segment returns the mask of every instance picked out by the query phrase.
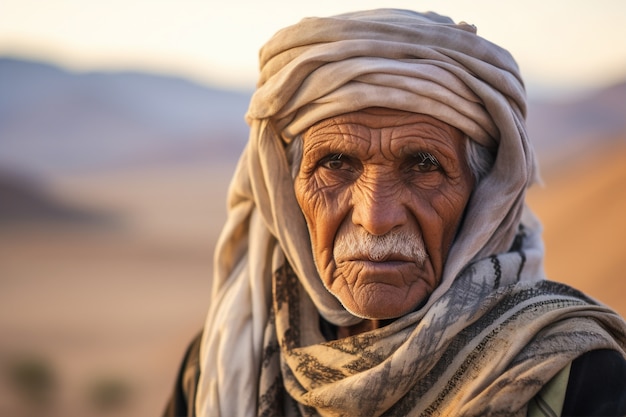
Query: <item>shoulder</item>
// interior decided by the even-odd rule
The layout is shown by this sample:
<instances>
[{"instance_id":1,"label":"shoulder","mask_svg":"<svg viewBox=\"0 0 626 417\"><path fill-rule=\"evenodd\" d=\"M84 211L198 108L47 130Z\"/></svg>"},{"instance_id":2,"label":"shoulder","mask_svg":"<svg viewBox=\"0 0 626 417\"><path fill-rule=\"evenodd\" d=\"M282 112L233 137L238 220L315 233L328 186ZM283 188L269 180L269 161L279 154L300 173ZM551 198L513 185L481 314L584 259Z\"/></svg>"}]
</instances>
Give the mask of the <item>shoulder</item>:
<instances>
[{"instance_id":1,"label":"shoulder","mask_svg":"<svg viewBox=\"0 0 626 417\"><path fill-rule=\"evenodd\" d=\"M562 413L563 416L621 416L626 415L626 360L622 354L613 350L604 349L587 352L572 362Z\"/></svg>"},{"instance_id":2,"label":"shoulder","mask_svg":"<svg viewBox=\"0 0 626 417\"><path fill-rule=\"evenodd\" d=\"M179 369L174 386L162 415L164 417L195 416L194 407L195 393L200 372L199 363L199 354L201 338L202 333L199 333L191 342L187 348Z\"/></svg>"}]
</instances>

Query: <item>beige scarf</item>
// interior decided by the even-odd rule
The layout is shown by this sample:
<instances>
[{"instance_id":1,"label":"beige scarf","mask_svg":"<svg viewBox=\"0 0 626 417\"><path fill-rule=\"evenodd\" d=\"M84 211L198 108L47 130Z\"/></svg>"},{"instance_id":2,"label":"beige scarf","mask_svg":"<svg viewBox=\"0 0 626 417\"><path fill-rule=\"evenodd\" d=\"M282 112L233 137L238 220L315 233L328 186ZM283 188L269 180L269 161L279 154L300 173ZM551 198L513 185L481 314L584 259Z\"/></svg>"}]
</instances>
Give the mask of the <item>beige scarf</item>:
<instances>
[{"instance_id":1,"label":"beige scarf","mask_svg":"<svg viewBox=\"0 0 626 417\"><path fill-rule=\"evenodd\" d=\"M549 281L528 282L525 275L539 253L533 246L534 235L523 228L514 247L510 252L487 258L472 264L455 280L451 288L427 310L410 314L381 329L334 341L326 341L317 326L315 309L299 284L298 278L287 265L276 272L274 282L274 317L268 323L262 365L258 415L273 416L290 415L357 416L432 416L527 416L527 404L551 378L584 351L605 348L621 350L626 344L624 324L618 316L569 287Z\"/></svg>"},{"instance_id":2,"label":"beige scarf","mask_svg":"<svg viewBox=\"0 0 626 417\"><path fill-rule=\"evenodd\" d=\"M623 324L613 313L562 287L543 281L540 226L524 206L525 191L535 178L535 160L524 128L525 94L516 63L506 51L476 35L473 26L455 23L438 15L395 10L378 10L325 18L310 18L279 32L261 49L261 80L249 107L250 141L241 158L229 192L229 216L216 250L212 293L201 348L201 372L195 408L198 416L253 416L258 412L279 413L289 410L307 415L420 415L484 415L494 412L521 413L528 401L552 375L579 354L598 347L618 348L615 338L624 346ZM493 169L474 189L462 227L451 249L441 282L424 307L384 328L352 338L326 343L319 332L319 315L336 326L358 323L322 285L314 264L306 225L295 199L284 145L318 120L374 106L429 114L458 128L474 140L499 149Z\"/></svg>"}]
</instances>

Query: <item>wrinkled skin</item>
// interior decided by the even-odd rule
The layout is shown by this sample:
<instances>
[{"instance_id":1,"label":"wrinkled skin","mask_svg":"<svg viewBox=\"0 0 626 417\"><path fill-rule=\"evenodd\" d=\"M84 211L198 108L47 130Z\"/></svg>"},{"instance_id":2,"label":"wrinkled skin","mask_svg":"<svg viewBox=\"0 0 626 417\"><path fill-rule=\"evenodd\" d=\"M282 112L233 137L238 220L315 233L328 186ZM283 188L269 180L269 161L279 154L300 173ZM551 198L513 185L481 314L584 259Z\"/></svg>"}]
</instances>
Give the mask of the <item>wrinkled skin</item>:
<instances>
[{"instance_id":1,"label":"wrinkled skin","mask_svg":"<svg viewBox=\"0 0 626 417\"><path fill-rule=\"evenodd\" d=\"M347 310L360 317L376 320L399 317L415 309L430 295L440 282L447 254L461 220L473 187L473 178L465 158L464 137L459 130L430 116L385 109L369 109L326 119L312 126L303 134L303 160L294 185L297 199L309 228L316 265L324 284L342 303ZM373 260L365 256L337 256L334 250L336 238L344 234L356 234L358 228L378 237L400 229L422 240L427 256L423 261L395 253Z\"/></svg>"}]
</instances>

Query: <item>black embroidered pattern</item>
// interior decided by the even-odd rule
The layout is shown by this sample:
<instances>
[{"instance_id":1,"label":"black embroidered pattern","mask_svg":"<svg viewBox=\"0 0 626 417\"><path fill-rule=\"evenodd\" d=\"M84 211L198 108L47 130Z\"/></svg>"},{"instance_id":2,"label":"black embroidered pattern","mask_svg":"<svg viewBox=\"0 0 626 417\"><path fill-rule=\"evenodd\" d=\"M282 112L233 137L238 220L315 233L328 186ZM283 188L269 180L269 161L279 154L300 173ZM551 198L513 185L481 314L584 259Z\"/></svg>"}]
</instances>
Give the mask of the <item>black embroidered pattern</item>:
<instances>
[{"instance_id":1,"label":"black embroidered pattern","mask_svg":"<svg viewBox=\"0 0 626 417\"><path fill-rule=\"evenodd\" d=\"M523 270L524 266L526 262L526 255L524 251L521 250L517 253L519 253L521 260L520 258L520 263L516 277L516 281L519 282L521 279L521 274Z\"/></svg>"},{"instance_id":2,"label":"black embroidered pattern","mask_svg":"<svg viewBox=\"0 0 626 417\"><path fill-rule=\"evenodd\" d=\"M345 340L335 341L328 342L326 345L341 352L348 353L358 358L347 364L343 367L347 374L353 374L361 372L371 368L379 364L385 359L385 355L380 350L372 349L373 344L379 338L366 334L355 336Z\"/></svg>"},{"instance_id":3,"label":"black embroidered pattern","mask_svg":"<svg viewBox=\"0 0 626 417\"><path fill-rule=\"evenodd\" d=\"M300 322L299 297L300 284L296 275L286 263L274 273L275 279L274 283L275 299L275 305L276 313L286 306L288 310L289 326L284 335L281 345L288 349L292 349L300 345L300 330L299 326Z\"/></svg>"},{"instance_id":4,"label":"black embroidered pattern","mask_svg":"<svg viewBox=\"0 0 626 417\"><path fill-rule=\"evenodd\" d=\"M277 356L280 352L280 347L277 340L274 337L272 340L266 341L263 350L261 367L267 367L273 359L276 354ZM270 314L270 320L273 320L273 314Z\"/></svg>"},{"instance_id":5,"label":"black embroidered pattern","mask_svg":"<svg viewBox=\"0 0 626 417\"><path fill-rule=\"evenodd\" d=\"M287 309L288 326L284 334L277 335L281 340L282 352L289 360L292 368L279 358L280 350L277 342L266 343L263 353L263 367L281 362L282 373L259 398L259 415L284 415L286 406L293 411L298 408L296 415L317 415L314 407L335 407L323 398L313 401L309 398L309 406L297 403L294 399L306 396L308 391L382 365L367 395L354 397L363 410L374 410L387 399L388 390L408 390L382 415L389 416L404 416L413 412L426 393L437 387L437 398L423 411L425 416L440 412L451 392L456 392L475 370L478 363L485 360L484 354L492 349L502 329L513 327L520 318L566 307L594 303L578 291L558 283L544 281L514 289L502 288L494 292L483 284L477 268L469 266L455 283L454 297L447 300L447 314L435 317L430 327L443 330L451 319L469 314L477 314L477 318L445 345L442 353L433 357L432 363L421 361L408 362L402 373L392 373L390 361L386 361L389 352L377 350L378 336L373 333L322 343L325 348L352 355L355 359L340 367L325 364L319 360L324 356L306 354L307 349L301 349L299 293L302 289L294 272L286 265L275 273L275 305L279 309ZM541 343L527 345L508 366L513 367L532 358L550 358L557 350L563 352L563 340L572 339L571 346L578 346L577 340L589 339L590 335L581 331L541 338ZM429 348L425 343L437 343L441 335L427 326L422 328L420 337L408 339L408 349L420 353ZM511 384L528 387L537 392L545 381L539 378L530 377L522 380L500 380L495 387ZM470 354L464 353L463 361L444 382L442 377L471 341L474 347ZM493 273L491 279L499 283L503 268L499 258L490 257ZM407 380L406 375L422 375L411 382ZM485 301L476 308L478 298ZM522 256L520 271L524 263L523 252L519 252ZM284 388L289 386L293 399ZM300 381L306 381L307 387L302 386ZM477 339L488 328L488 333Z\"/></svg>"},{"instance_id":6,"label":"black embroidered pattern","mask_svg":"<svg viewBox=\"0 0 626 417\"><path fill-rule=\"evenodd\" d=\"M516 235L510 249L510 252L517 252L521 251L523 247L524 239L525 239L527 234L526 233L524 225L520 223L517 234Z\"/></svg>"},{"instance_id":7,"label":"black embroidered pattern","mask_svg":"<svg viewBox=\"0 0 626 417\"><path fill-rule=\"evenodd\" d=\"M497 336L499 329L498 327L491 332L479 343L471 354L469 354L462 365L448 382L445 389L442 391L436 401L427 408L424 415L428 415L439 407L440 403L443 402L446 396L459 382L463 380L463 374L468 370L470 366L483 350L488 346L489 342ZM578 304L580 304L574 301L570 302L565 302L558 300L552 300L534 303L517 312L501 324L503 326L529 311L544 307L548 310L552 310ZM534 385L539 390L543 384L542 380L528 378L523 381L523 385ZM550 356L554 355L555 351L552 351Z\"/></svg>"},{"instance_id":8,"label":"black embroidered pattern","mask_svg":"<svg viewBox=\"0 0 626 417\"><path fill-rule=\"evenodd\" d=\"M257 415L260 417L270 417L284 415L282 408L285 398L285 390L281 378L276 378L274 382L259 398Z\"/></svg>"},{"instance_id":9,"label":"black embroidered pattern","mask_svg":"<svg viewBox=\"0 0 626 417\"><path fill-rule=\"evenodd\" d=\"M291 355L297 358L299 363L295 370L299 374L305 376L310 382L311 388L314 388L340 380L346 376L341 370L326 366L320 363L318 359L310 355L293 352L291 352Z\"/></svg>"},{"instance_id":10,"label":"black embroidered pattern","mask_svg":"<svg viewBox=\"0 0 626 417\"><path fill-rule=\"evenodd\" d=\"M511 252L517 252L520 256L521 260L516 277L516 281L519 282L521 278L521 274L526 261L526 255L523 249L524 240L526 239L527 235L524 225L520 223L519 227L518 232L515 237L514 241L511 247Z\"/></svg>"},{"instance_id":11,"label":"black embroidered pattern","mask_svg":"<svg viewBox=\"0 0 626 417\"><path fill-rule=\"evenodd\" d=\"M434 386L441 376L449 367L453 360L468 343L484 330L490 326L507 311L522 303L543 294L560 294L570 296L577 292L558 284L546 281L541 283L537 286L513 294L503 299L499 305L484 315L480 319L457 335L450 343L448 347L432 370L419 380L406 395L383 415L388 416L405 416L413 409L423 395ZM462 377L472 363L498 333L500 328L496 328L477 344L474 350L466 359L462 365L440 393L439 398L425 410L425 416L431 415L436 410L446 397L463 378ZM542 301L530 304L506 320L503 325L532 310L540 307L552 309L583 303L582 301L565 301L557 299L557 300ZM392 385L398 381L387 381ZM537 382L528 380L529 385Z\"/></svg>"},{"instance_id":12,"label":"black embroidered pattern","mask_svg":"<svg viewBox=\"0 0 626 417\"><path fill-rule=\"evenodd\" d=\"M495 255L494 255L490 257L491 263L493 264L495 277L494 286L493 285L494 290L499 288L502 274L500 262L497 256Z\"/></svg>"}]
</instances>

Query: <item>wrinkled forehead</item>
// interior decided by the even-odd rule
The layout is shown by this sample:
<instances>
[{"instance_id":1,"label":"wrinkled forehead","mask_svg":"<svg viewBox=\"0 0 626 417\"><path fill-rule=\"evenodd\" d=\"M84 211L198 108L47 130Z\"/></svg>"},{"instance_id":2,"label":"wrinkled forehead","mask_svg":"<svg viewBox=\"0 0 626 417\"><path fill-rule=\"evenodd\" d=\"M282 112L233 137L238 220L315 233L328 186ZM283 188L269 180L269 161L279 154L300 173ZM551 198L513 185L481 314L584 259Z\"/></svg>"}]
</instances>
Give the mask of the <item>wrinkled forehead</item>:
<instances>
[{"instance_id":1,"label":"wrinkled forehead","mask_svg":"<svg viewBox=\"0 0 626 417\"><path fill-rule=\"evenodd\" d=\"M418 134L424 131L438 132L439 135L455 140L459 140L465 137L460 130L430 115L377 107L342 114L318 121L303 132L303 138L308 141L313 141L320 136L332 134L341 136L347 133L348 129L358 129L386 131L391 130L405 135Z\"/></svg>"},{"instance_id":2,"label":"wrinkled forehead","mask_svg":"<svg viewBox=\"0 0 626 417\"><path fill-rule=\"evenodd\" d=\"M430 115L381 107L372 107L361 110L348 112L321 120L312 124L309 128L305 130L304 134L308 134L316 130L339 124L359 124L374 129L381 129L415 123L431 124L438 127L453 130L460 132L458 129Z\"/></svg>"}]
</instances>

